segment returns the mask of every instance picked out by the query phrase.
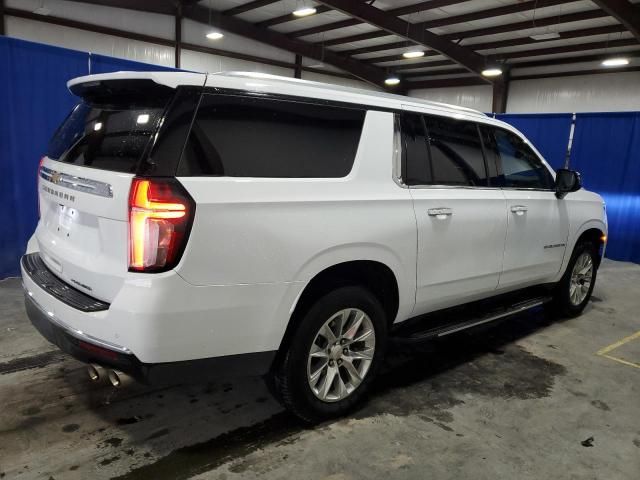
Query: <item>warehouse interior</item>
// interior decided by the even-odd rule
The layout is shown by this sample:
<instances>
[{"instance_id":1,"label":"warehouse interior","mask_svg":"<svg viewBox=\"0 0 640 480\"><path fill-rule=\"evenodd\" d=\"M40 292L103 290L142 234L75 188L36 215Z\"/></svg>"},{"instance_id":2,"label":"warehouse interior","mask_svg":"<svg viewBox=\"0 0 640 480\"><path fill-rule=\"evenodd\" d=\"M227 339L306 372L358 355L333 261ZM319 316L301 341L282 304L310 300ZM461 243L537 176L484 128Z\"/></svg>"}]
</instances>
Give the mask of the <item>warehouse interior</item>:
<instances>
[{"instance_id":1,"label":"warehouse interior","mask_svg":"<svg viewBox=\"0 0 640 480\"><path fill-rule=\"evenodd\" d=\"M0 404L0 479L148 478L157 479L305 478L339 480L383 478L637 478L640 469L640 331L638 288L640 281L640 0L0 0L0 156L3 174L0 183ZM85 366L41 338L26 317L19 262L38 221L36 169L51 136L78 100L67 88L67 80L85 75L122 71L181 71L210 73L244 71L402 95L474 109L511 124L525 134L552 167L579 170L584 187L603 196L608 216L608 244L592 299L581 317L561 321L538 309L488 328L413 350L392 349L370 399L352 415L313 426L305 425L281 408L260 378L222 379L218 382L157 388L134 384L123 390L88 382Z\"/></svg>"}]
</instances>

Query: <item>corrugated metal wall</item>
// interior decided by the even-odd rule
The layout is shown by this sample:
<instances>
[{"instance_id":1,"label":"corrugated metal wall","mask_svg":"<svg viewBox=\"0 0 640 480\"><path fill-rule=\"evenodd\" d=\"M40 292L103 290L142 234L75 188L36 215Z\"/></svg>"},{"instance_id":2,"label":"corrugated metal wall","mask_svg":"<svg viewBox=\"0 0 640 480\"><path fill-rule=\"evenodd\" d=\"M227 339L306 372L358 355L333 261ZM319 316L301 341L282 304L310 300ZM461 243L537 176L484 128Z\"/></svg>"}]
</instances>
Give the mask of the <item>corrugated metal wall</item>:
<instances>
[{"instance_id":1,"label":"corrugated metal wall","mask_svg":"<svg viewBox=\"0 0 640 480\"><path fill-rule=\"evenodd\" d=\"M546 112L550 113L567 112L575 112L640 111L640 72L615 73L518 81L511 82L507 108L508 113L519 113Z\"/></svg>"},{"instance_id":2,"label":"corrugated metal wall","mask_svg":"<svg viewBox=\"0 0 640 480\"><path fill-rule=\"evenodd\" d=\"M475 109L484 112L490 112L492 105L492 88L489 84L485 85L461 87L455 87L411 90L409 95L413 96L439 102L453 104Z\"/></svg>"}]
</instances>

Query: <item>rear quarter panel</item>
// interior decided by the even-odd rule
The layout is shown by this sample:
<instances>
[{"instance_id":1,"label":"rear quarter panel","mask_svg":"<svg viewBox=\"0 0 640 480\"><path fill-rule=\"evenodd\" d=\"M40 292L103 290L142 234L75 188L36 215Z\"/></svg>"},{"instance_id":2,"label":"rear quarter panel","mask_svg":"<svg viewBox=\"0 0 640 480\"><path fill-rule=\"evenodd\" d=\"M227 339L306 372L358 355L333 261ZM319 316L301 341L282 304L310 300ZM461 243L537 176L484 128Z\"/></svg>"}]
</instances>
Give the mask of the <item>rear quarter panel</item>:
<instances>
[{"instance_id":1,"label":"rear quarter panel","mask_svg":"<svg viewBox=\"0 0 640 480\"><path fill-rule=\"evenodd\" d=\"M186 281L195 285L227 285L289 283L297 285L297 294L316 274L333 265L352 260L374 260L385 264L395 273L400 293L400 311L397 318L406 318L412 311L415 299L416 233L415 218L409 192L393 182L393 113L368 111L353 168L348 177L336 179L277 179L261 178L183 177L179 178L196 202L196 215L187 247L177 271ZM287 311L283 331L293 306L290 295L285 295L284 304L278 308L280 318Z\"/></svg>"}]
</instances>

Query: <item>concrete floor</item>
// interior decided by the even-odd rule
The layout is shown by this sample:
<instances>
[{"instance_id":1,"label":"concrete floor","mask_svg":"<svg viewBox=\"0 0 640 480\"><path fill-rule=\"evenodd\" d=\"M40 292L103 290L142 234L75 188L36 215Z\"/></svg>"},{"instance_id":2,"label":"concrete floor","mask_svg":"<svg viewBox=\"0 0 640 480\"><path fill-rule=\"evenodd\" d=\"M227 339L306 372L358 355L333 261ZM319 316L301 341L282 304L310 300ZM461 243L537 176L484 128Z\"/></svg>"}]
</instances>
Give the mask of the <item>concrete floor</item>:
<instances>
[{"instance_id":1,"label":"concrete floor","mask_svg":"<svg viewBox=\"0 0 640 480\"><path fill-rule=\"evenodd\" d=\"M278 406L259 379L244 379L228 383L154 389L135 386L121 391L89 383L83 365L58 352L35 332L25 317L19 280L0 281L0 478L15 479L229 479L246 478L347 480L351 479L496 478L577 478L640 479L640 338L636 337L603 356L595 352L640 330L640 266L608 261L601 268L593 300L581 318L554 323L538 311L511 320L479 335L460 335L427 351L393 353L370 401L353 416L307 430Z\"/></svg>"}]
</instances>

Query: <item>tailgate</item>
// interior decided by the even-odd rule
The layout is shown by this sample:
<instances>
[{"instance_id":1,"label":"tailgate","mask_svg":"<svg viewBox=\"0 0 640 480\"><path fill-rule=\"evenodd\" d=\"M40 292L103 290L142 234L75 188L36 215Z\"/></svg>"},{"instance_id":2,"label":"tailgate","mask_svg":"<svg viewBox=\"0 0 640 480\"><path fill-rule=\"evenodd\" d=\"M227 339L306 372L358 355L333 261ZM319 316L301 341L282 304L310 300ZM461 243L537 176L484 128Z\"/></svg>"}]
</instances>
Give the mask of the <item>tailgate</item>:
<instances>
[{"instance_id":1,"label":"tailgate","mask_svg":"<svg viewBox=\"0 0 640 480\"><path fill-rule=\"evenodd\" d=\"M147 82L103 82L83 90L85 99L73 109L51 140L47 155L43 158L38 177L38 190L40 209L40 220L35 233L42 259L52 272L70 285L95 298L111 303L128 273L128 202L131 185L142 159L146 157L164 117L166 108L176 90L168 88L150 89Z\"/></svg>"},{"instance_id":2,"label":"tailgate","mask_svg":"<svg viewBox=\"0 0 640 480\"><path fill-rule=\"evenodd\" d=\"M119 173L65 164L44 158L40 172L39 181L39 197L41 217L35 233L43 261L59 277L76 288L98 299L111 302L120 288L128 269L128 196L133 174Z\"/></svg>"}]
</instances>

